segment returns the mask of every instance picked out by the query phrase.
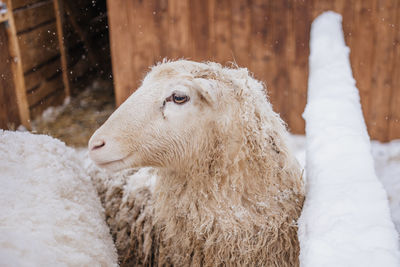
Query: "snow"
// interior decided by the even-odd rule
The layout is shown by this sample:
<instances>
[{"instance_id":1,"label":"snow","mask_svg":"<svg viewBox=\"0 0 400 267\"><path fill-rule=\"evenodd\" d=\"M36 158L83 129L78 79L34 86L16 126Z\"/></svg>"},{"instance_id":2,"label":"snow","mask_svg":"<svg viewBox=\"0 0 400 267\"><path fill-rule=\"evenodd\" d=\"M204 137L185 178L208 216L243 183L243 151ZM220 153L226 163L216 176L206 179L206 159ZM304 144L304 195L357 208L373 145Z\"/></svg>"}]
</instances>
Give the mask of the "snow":
<instances>
[{"instance_id":1,"label":"snow","mask_svg":"<svg viewBox=\"0 0 400 267\"><path fill-rule=\"evenodd\" d=\"M312 23L310 45L308 102L303 115L306 121L306 170L307 174L306 199L299 222L300 258L301 266L309 267L320 266L400 266L400 259L398 243L398 235L392 222L386 193L375 173L369 138L362 114L359 96L352 74L349 59L349 50L345 44L341 24L341 16L332 12L325 12Z\"/></svg>"},{"instance_id":2,"label":"snow","mask_svg":"<svg viewBox=\"0 0 400 267\"><path fill-rule=\"evenodd\" d=\"M328 11L316 19L312 27L308 103L304 114L307 136L291 136L292 147L301 165L305 168L307 180L307 191L306 200L299 223L299 237L301 248L300 262L302 267L327 266L400 266L399 239L395 227L400 231L400 139L384 144L374 141L370 142L362 115L358 92L352 74L349 59L349 51L344 42L340 16ZM144 187L154 188L157 177L151 168L127 171L112 175L98 168L88 159L87 150L74 150L65 146L62 142L47 136L18 132L0 131L0 266L117 266L117 258L115 249L104 218L104 213L89 174L97 186L109 186L124 185L124 195ZM51 121L62 111L62 107L45 111L44 119Z\"/></svg>"},{"instance_id":3,"label":"snow","mask_svg":"<svg viewBox=\"0 0 400 267\"><path fill-rule=\"evenodd\" d=\"M372 141L372 154L374 158L375 166L376 173L380 180L384 186L388 195L392 218L395 224L398 233L400 233L400 140L395 140L391 142L383 144L376 141Z\"/></svg>"},{"instance_id":4,"label":"snow","mask_svg":"<svg viewBox=\"0 0 400 267\"><path fill-rule=\"evenodd\" d=\"M6 4L2 1L0 1L0 15L8 13L7 12L7 8Z\"/></svg>"},{"instance_id":5,"label":"snow","mask_svg":"<svg viewBox=\"0 0 400 267\"><path fill-rule=\"evenodd\" d=\"M377 141L371 141L372 153L374 160L374 168L377 175L384 187L388 195L390 209L391 211L392 219L395 224L397 231L400 236L400 140L394 140L387 143L381 143ZM303 168L305 168L306 148L306 138L302 135L289 135L290 146L297 159Z\"/></svg>"},{"instance_id":6,"label":"snow","mask_svg":"<svg viewBox=\"0 0 400 267\"><path fill-rule=\"evenodd\" d=\"M117 266L117 257L115 248L107 226L104 219L104 212L99 199L90 179L82 168L81 159L73 149L67 147L61 142L48 136L31 134L27 132L18 132L0 131L0 204L0 266Z\"/></svg>"},{"instance_id":7,"label":"snow","mask_svg":"<svg viewBox=\"0 0 400 267\"><path fill-rule=\"evenodd\" d=\"M44 122L52 122L56 120L58 115L61 114L70 102L70 97L66 97L62 105L54 107L55 106L51 106L46 109L42 114L41 117Z\"/></svg>"}]
</instances>

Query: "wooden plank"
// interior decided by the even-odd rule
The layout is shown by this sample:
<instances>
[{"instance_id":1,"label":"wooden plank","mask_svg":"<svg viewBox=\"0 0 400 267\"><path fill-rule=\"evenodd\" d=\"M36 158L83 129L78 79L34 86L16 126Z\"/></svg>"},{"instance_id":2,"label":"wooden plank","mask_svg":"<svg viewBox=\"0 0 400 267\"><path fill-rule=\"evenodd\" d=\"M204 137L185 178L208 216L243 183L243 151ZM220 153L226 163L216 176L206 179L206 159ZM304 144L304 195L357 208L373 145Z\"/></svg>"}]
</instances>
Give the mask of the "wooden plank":
<instances>
[{"instance_id":1,"label":"wooden plank","mask_svg":"<svg viewBox=\"0 0 400 267\"><path fill-rule=\"evenodd\" d=\"M30 121L30 117L27 100L26 93L24 78L23 74L22 57L20 51L19 43L17 39L15 25L11 10L12 10L12 5L11 0L7 0L8 12L9 19L8 22L7 32L9 43L9 52L12 59L11 64L11 69L13 74L14 86L15 86L17 102L21 124L29 130L31 129Z\"/></svg>"},{"instance_id":2,"label":"wooden plank","mask_svg":"<svg viewBox=\"0 0 400 267\"><path fill-rule=\"evenodd\" d=\"M202 1L176 0L127 1L117 0L108 0L112 58L117 102L121 103L137 86L146 70L155 60L165 56L175 59L183 57L200 61L209 60L224 62L235 59L239 65L248 67L260 81L266 82L271 101L274 107L288 123L291 130L295 133L304 133L304 122L301 117L305 105L308 73L309 39L309 30L313 19L324 11L333 10L343 15L343 28L347 45L352 49L350 55L354 74L360 93L364 113L371 137L375 139L386 140L393 137L398 131L398 93L394 88L398 88L399 64L397 54L398 35L400 2L393 0L388 1L376 0L351 1L343 0L309 0L305 1L295 0L272 1L254 0L225 1L209 0Z\"/></svg>"},{"instance_id":3,"label":"wooden plank","mask_svg":"<svg viewBox=\"0 0 400 267\"><path fill-rule=\"evenodd\" d=\"M190 27L191 36L190 34L191 44L191 58L196 61L205 61L210 59L211 55L210 34L210 28L211 26L209 22L210 21L209 8L209 1L189 1L190 7Z\"/></svg>"},{"instance_id":4,"label":"wooden plank","mask_svg":"<svg viewBox=\"0 0 400 267\"><path fill-rule=\"evenodd\" d=\"M229 61L233 61L232 41L231 38L232 34L231 23L231 0L219 0L214 2L215 6L214 21L215 45L213 53L213 57L215 61L220 63L224 65Z\"/></svg>"},{"instance_id":5,"label":"wooden plank","mask_svg":"<svg viewBox=\"0 0 400 267\"><path fill-rule=\"evenodd\" d=\"M168 36L168 53L169 57L173 59L186 58L190 58L190 23L189 16L190 12L189 5L189 0L169 0L168 3L169 27Z\"/></svg>"},{"instance_id":6,"label":"wooden plank","mask_svg":"<svg viewBox=\"0 0 400 267\"><path fill-rule=\"evenodd\" d=\"M239 1L232 1L232 37L232 48L234 60L238 66L250 68L250 54L251 32L251 6L249 1L245 0L241 0Z\"/></svg>"},{"instance_id":7,"label":"wooden plank","mask_svg":"<svg viewBox=\"0 0 400 267\"><path fill-rule=\"evenodd\" d=\"M392 26L396 24L396 11L399 2L395 0L389 1L378 1L375 20L376 37L374 47L376 49L374 55L372 79L371 96L369 109L370 109L369 117L370 125L369 133L375 138L381 141L388 141L388 124L390 113L391 92L394 90L393 85L392 69L395 63L393 44L396 33L398 29Z\"/></svg>"},{"instance_id":8,"label":"wooden plank","mask_svg":"<svg viewBox=\"0 0 400 267\"><path fill-rule=\"evenodd\" d=\"M287 68L288 60L287 52L288 48L287 44L288 26L289 26L286 22L288 13L290 10L287 6L287 0L282 1L271 1L270 9L273 11L269 13L268 20L274 22L274 26L270 25L269 32L266 39L267 49L271 49L271 60L267 61L266 69L264 70L266 83L270 83L269 89L270 95L270 100L276 112L278 112L286 122L288 119L289 105L288 101L290 82L289 69ZM282 10L282 12L275 12L272 10Z\"/></svg>"},{"instance_id":9,"label":"wooden plank","mask_svg":"<svg viewBox=\"0 0 400 267\"><path fill-rule=\"evenodd\" d=\"M312 6L311 20L313 21L316 17L320 15L324 12L329 10L333 10L334 8L334 1L328 0L312 0L308 3Z\"/></svg>"},{"instance_id":10,"label":"wooden plank","mask_svg":"<svg viewBox=\"0 0 400 267\"><path fill-rule=\"evenodd\" d=\"M157 34L158 30L155 25L154 13L157 12L155 2L153 1L137 1L124 1L120 2L116 1L108 1L109 11L110 27L111 50L113 57L113 66L114 78L116 82L116 101L119 106L130 94L136 90L145 74L150 66L160 59L160 49ZM129 51L125 51L127 43L131 45L133 49ZM125 13L120 10L121 4L124 8ZM115 22L116 27L113 26Z\"/></svg>"},{"instance_id":11,"label":"wooden plank","mask_svg":"<svg viewBox=\"0 0 400 267\"><path fill-rule=\"evenodd\" d=\"M267 32L271 29L266 26L269 13L268 12L270 9L266 2L262 0L256 0L252 2L251 17L251 35L252 37L250 43L251 47L250 52L250 68L253 73L257 79L261 79L265 77L265 73L267 70L267 65L273 55L272 50L267 48L266 44ZM266 84L268 93L270 91L270 80Z\"/></svg>"},{"instance_id":12,"label":"wooden plank","mask_svg":"<svg viewBox=\"0 0 400 267\"><path fill-rule=\"evenodd\" d=\"M293 1L285 0L283 4L284 11L282 15L283 17L283 21L286 26L285 35L280 41L284 48L284 52L279 56L284 56L286 59L286 63L280 64L281 69L285 71L287 76L286 83L283 88L279 88L283 93L283 97L280 105L284 106L280 109L285 111L285 116L284 118L288 126L289 131L293 132L297 130L296 128L300 119L298 118L293 119L293 114L298 101L296 92L297 93L298 89L294 86L297 84L294 78L294 72L290 70L295 68L296 52L295 34L293 22L293 9L294 5Z\"/></svg>"},{"instance_id":13,"label":"wooden plank","mask_svg":"<svg viewBox=\"0 0 400 267\"><path fill-rule=\"evenodd\" d=\"M294 51L290 62L291 69L290 73L291 77L291 91L289 95L290 111L288 114L288 121L291 132L303 134L305 123L301 115L303 112L306 104L307 94L308 72L309 43L309 39L311 23L311 13L312 11L310 7L306 2L300 1L293 1L293 5L291 9L292 22L287 22L292 24L289 34L294 35Z\"/></svg>"},{"instance_id":14,"label":"wooden plank","mask_svg":"<svg viewBox=\"0 0 400 267\"><path fill-rule=\"evenodd\" d=\"M214 24L215 24L215 10L216 4L214 3L218 0L208 0L208 21L209 27L208 25L209 31L209 35L208 42L209 52L208 50L209 56L208 60L213 61L214 61L214 55L216 40L216 36Z\"/></svg>"},{"instance_id":15,"label":"wooden plank","mask_svg":"<svg viewBox=\"0 0 400 267\"><path fill-rule=\"evenodd\" d=\"M14 17L16 29L18 33L24 31L35 28L38 25L54 20L55 18L52 2L43 2L43 4L19 10L12 12L14 13Z\"/></svg>"},{"instance_id":16,"label":"wooden plank","mask_svg":"<svg viewBox=\"0 0 400 267\"><path fill-rule=\"evenodd\" d=\"M133 90L139 83L139 75L133 71L135 70L133 58L135 53L134 45L135 39L134 33L136 30L133 24L136 16L140 14L137 10L134 9L133 1L117 0L107 0L108 13L110 33L111 53L112 57L113 79L115 90L116 105L119 105L130 95Z\"/></svg>"},{"instance_id":17,"label":"wooden plank","mask_svg":"<svg viewBox=\"0 0 400 267\"><path fill-rule=\"evenodd\" d=\"M50 80L43 80L38 88L34 90L27 93L27 97L30 108L31 107L36 105L47 96L53 92L61 88L63 88L63 84L62 75L60 74L54 77Z\"/></svg>"},{"instance_id":18,"label":"wooden plank","mask_svg":"<svg viewBox=\"0 0 400 267\"><path fill-rule=\"evenodd\" d=\"M155 26L157 31L156 34L158 38L157 40L159 47L159 54L160 52L159 60L161 60L166 57L168 56L167 49L168 49L167 45L168 37L169 26L168 7L168 1L166 0L159 0L155 2L154 20ZM201 1L192 1L192 3L198 3Z\"/></svg>"},{"instance_id":19,"label":"wooden plank","mask_svg":"<svg viewBox=\"0 0 400 267\"><path fill-rule=\"evenodd\" d=\"M51 106L57 106L63 104L63 102L66 96L63 87L62 87L58 89L60 90L56 90L45 98L40 101L36 106L30 108L30 112L32 117L34 118L42 114L42 112Z\"/></svg>"},{"instance_id":20,"label":"wooden plank","mask_svg":"<svg viewBox=\"0 0 400 267\"><path fill-rule=\"evenodd\" d=\"M358 27L354 29L354 8L356 1L352 2L353 1L343 0L335 0L334 3L334 11L337 12L342 15L342 26L344 34L346 44L348 47L352 47L353 35L353 29L358 30ZM369 0L365 0L362 2L367 2L371 0Z\"/></svg>"},{"instance_id":21,"label":"wooden plank","mask_svg":"<svg viewBox=\"0 0 400 267\"><path fill-rule=\"evenodd\" d=\"M39 2L43 2L45 0L12 0L13 9L16 9L32 5Z\"/></svg>"},{"instance_id":22,"label":"wooden plank","mask_svg":"<svg viewBox=\"0 0 400 267\"><path fill-rule=\"evenodd\" d=\"M359 91L364 116L368 130L373 127L368 119L371 111L369 107L370 103L372 86L371 84L373 75L374 55L375 51L374 47L376 35L375 23L376 17L375 1L367 0L369 1L356 1L353 8L353 28L358 30L351 31L352 38L350 46L351 51L350 56L351 64L354 77L357 83L357 87Z\"/></svg>"},{"instance_id":23,"label":"wooden plank","mask_svg":"<svg viewBox=\"0 0 400 267\"><path fill-rule=\"evenodd\" d=\"M58 45L60 53L61 64L62 76L64 86L65 94L68 98L71 94L69 83L66 53L66 52L64 40L63 23L64 17L64 13L62 3L58 0L53 0L54 8L54 12L56 16L57 33L58 41Z\"/></svg>"},{"instance_id":24,"label":"wooden plank","mask_svg":"<svg viewBox=\"0 0 400 267\"><path fill-rule=\"evenodd\" d=\"M59 54L59 49L58 44L56 23L52 23L41 27L27 33L22 34L18 36L18 43L21 48L21 52L23 71L27 72L31 70L35 67L49 60Z\"/></svg>"},{"instance_id":25,"label":"wooden plank","mask_svg":"<svg viewBox=\"0 0 400 267\"><path fill-rule=\"evenodd\" d=\"M15 128L16 126L20 125L19 111L17 103L16 89L14 85L13 75L11 69L12 59L9 52L8 42L8 38L5 24L0 24L0 62L2 62L0 65L0 128L3 129Z\"/></svg>"},{"instance_id":26,"label":"wooden plank","mask_svg":"<svg viewBox=\"0 0 400 267\"><path fill-rule=\"evenodd\" d=\"M393 26L397 29L393 45L394 53L395 54L394 59L395 63L392 70L393 84L391 96L390 113L389 119L388 134L387 140L400 139L400 79L400 29L399 31L400 23L400 9L398 6L396 10L396 15L397 19L396 24Z\"/></svg>"},{"instance_id":27,"label":"wooden plank","mask_svg":"<svg viewBox=\"0 0 400 267\"><path fill-rule=\"evenodd\" d=\"M53 76L57 73L61 72L61 63L59 58L58 57L48 63L43 65L39 68L34 68L32 72L28 73L25 77L26 90L29 91L38 86L44 80L48 79Z\"/></svg>"},{"instance_id":28,"label":"wooden plank","mask_svg":"<svg viewBox=\"0 0 400 267\"><path fill-rule=\"evenodd\" d=\"M134 38L135 42L135 48L136 52L133 58L134 64L134 71L141 81L149 69L153 65L160 60L160 48L157 36L156 22L154 18L154 15L156 11L156 0L149 0L147 1L134 1L134 8L142 13L141 15L136 17L133 25L134 29L136 29ZM139 85L138 83L136 86L131 89L131 94L135 91Z\"/></svg>"}]
</instances>

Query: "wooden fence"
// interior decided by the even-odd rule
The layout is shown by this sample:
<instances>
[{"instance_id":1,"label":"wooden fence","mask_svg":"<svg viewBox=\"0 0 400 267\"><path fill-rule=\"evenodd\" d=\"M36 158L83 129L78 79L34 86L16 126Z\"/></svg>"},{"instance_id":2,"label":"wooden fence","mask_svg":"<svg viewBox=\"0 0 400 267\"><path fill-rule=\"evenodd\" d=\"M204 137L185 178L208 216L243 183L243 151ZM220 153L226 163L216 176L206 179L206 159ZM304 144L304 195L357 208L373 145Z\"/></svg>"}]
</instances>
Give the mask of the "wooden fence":
<instances>
[{"instance_id":1,"label":"wooden fence","mask_svg":"<svg viewBox=\"0 0 400 267\"><path fill-rule=\"evenodd\" d=\"M15 129L20 123L30 129L30 120L41 114L44 110L50 106L60 105L67 96L87 86L90 76L97 72L108 78L110 74L110 63L108 41L107 16L105 0L94 3L82 0L73 1L61 0L7 0L0 11L0 129Z\"/></svg>"},{"instance_id":2,"label":"wooden fence","mask_svg":"<svg viewBox=\"0 0 400 267\"><path fill-rule=\"evenodd\" d=\"M360 93L365 117L371 137L383 141L400 138L400 1L396 0L334 0L271 0L265 1L253 0L108 0L108 6L113 72L117 104L121 103L136 89L148 68L165 57L174 59L185 58L199 61L210 60L225 64L230 61L234 61L240 66L248 67L258 78L266 83L272 104L288 124L291 131L295 133L304 133L304 122L301 116L306 103L308 72L309 40L310 26L314 18L324 11L333 10L342 14L346 43L351 49L351 60L353 71Z\"/></svg>"}]
</instances>

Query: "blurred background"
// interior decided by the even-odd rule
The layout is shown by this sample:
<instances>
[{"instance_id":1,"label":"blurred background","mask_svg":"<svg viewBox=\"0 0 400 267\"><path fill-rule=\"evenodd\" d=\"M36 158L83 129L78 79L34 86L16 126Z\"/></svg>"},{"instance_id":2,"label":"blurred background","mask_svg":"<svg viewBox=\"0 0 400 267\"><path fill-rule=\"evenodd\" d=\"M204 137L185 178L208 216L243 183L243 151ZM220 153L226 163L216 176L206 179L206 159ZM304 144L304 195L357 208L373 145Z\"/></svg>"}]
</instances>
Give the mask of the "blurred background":
<instances>
[{"instance_id":1,"label":"blurred background","mask_svg":"<svg viewBox=\"0 0 400 267\"><path fill-rule=\"evenodd\" d=\"M304 121L301 116L306 103L307 93L309 42L310 27L314 18L324 11L333 10L342 14L346 42L351 50L350 57L355 78L359 89L364 115L371 138L382 141L388 141L400 138L400 0L286 0L280 1L266 0L91 0L1 0L0 5L0 129L26 129L54 136L73 146L85 146L92 132L103 123L112 111L126 99L139 85L149 67L165 58L172 59L184 58L199 61L215 61L228 66L234 63L253 72L255 77L265 83L271 103L287 123L290 131L296 134L304 134Z\"/></svg>"}]
</instances>

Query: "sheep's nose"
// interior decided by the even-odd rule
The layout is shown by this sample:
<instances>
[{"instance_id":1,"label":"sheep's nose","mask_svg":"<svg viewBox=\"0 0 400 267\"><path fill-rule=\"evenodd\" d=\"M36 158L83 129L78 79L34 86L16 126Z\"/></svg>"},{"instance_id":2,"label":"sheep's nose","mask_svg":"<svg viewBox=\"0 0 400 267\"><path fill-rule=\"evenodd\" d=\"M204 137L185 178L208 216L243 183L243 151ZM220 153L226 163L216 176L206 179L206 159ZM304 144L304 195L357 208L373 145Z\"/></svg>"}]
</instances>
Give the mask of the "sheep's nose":
<instances>
[{"instance_id":1,"label":"sheep's nose","mask_svg":"<svg viewBox=\"0 0 400 267\"><path fill-rule=\"evenodd\" d=\"M89 149L90 151L97 150L105 146L105 144L106 144L104 140L98 139L100 140L93 140L89 145Z\"/></svg>"}]
</instances>

